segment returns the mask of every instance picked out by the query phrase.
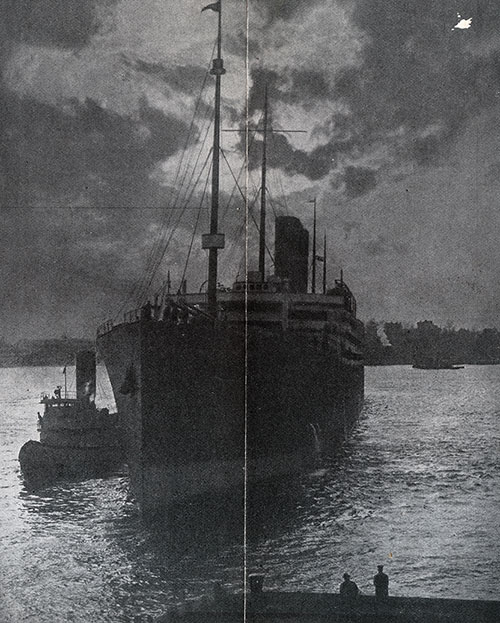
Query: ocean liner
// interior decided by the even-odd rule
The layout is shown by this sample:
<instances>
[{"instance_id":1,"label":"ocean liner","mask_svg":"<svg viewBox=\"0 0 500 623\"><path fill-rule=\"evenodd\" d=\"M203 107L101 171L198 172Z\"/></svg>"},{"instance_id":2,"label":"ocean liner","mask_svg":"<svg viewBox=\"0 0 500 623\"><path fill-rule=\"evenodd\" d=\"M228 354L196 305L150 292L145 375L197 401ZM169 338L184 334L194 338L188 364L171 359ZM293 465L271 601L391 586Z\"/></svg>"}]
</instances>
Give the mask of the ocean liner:
<instances>
[{"instance_id":1,"label":"ocean liner","mask_svg":"<svg viewBox=\"0 0 500 623\"><path fill-rule=\"evenodd\" d=\"M247 486L269 478L300 472L312 464L318 452L330 453L346 438L355 423L363 403L364 373L362 357L363 325L356 317L356 301L342 277L327 288L325 269L322 292L316 293L316 224L313 238L312 263L309 256L309 235L297 217L287 216L276 217L274 274L267 277L265 263L267 102L264 111L262 185L259 239L259 269L236 281L230 289L218 285L218 255L225 243L218 226L219 194L220 114L221 77L225 72L221 55L221 2L207 6L218 14L217 53L210 72L215 78L215 97L210 232L202 236L202 247L208 250L208 289L189 294L183 286L175 296L168 291L117 321L108 321L97 330L97 345L108 371L124 433L126 459L128 463L132 488L144 514L157 511L191 497L217 491L245 491ZM308 285L311 264L313 273L312 284Z\"/></svg>"}]
</instances>

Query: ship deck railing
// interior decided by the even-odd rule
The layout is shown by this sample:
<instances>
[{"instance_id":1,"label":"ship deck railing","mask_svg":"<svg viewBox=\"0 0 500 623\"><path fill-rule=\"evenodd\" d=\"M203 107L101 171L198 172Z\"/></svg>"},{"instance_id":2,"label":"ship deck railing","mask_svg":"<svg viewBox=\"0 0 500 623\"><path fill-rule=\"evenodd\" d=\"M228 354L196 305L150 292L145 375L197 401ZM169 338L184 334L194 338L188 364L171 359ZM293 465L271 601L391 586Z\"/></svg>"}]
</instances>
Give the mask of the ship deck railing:
<instances>
[{"instance_id":1,"label":"ship deck railing","mask_svg":"<svg viewBox=\"0 0 500 623\"><path fill-rule=\"evenodd\" d=\"M350 324L353 331L359 331L363 325L344 306L342 296L307 293L273 292L269 291L219 291L218 296L221 320L231 320L231 313L234 321L239 319L235 316L238 312L234 306L240 304L248 311L238 320L244 321L250 321L254 315L251 304L268 304L279 303L286 308L287 322L294 322L293 316L297 314L305 315L319 313L328 314L328 320ZM97 330L97 337L103 336L117 326L136 323L143 319L149 319L155 321L164 321L169 310L173 311L174 318L178 311L177 324L186 324L195 317L213 319L207 311L207 293L191 293L185 294L171 295L167 303L157 304L151 304L128 311L119 319L108 320L99 326ZM228 310L223 309L225 304L232 305ZM276 317L281 317L279 312ZM320 308L318 313L318 304Z\"/></svg>"},{"instance_id":2,"label":"ship deck railing","mask_svg":"<svg viewBox=\"0 0 500 623\"><path fill-rule=\"evenodd\" d=\"M76 391L67 391L59 397L55 396L53 393L47 392L43 392L40 396L40 403L48 403L53 405L66 403L70 404L74 404L77 400L77 396Z\"/></svg>"}]
</instances>

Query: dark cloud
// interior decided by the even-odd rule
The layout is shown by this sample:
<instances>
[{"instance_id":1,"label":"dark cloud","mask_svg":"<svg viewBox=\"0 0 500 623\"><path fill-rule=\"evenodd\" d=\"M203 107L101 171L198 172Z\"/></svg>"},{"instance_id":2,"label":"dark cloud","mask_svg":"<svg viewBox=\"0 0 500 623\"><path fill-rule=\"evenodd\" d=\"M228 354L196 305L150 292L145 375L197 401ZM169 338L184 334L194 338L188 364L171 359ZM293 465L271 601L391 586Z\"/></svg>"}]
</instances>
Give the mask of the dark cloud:
<instances>
[{"instance_id":1,"label":"dark cloud","mask_svg":"<svg viewBox=\"0 0 500 623\"><path fill-rule=\"evenodd\" d=\"M243 58L246 58L248 47L248 54L250 58L255 58L261 53L261 46L259 41L255 39L248 39L245 30L241 30L236 33L226 33L224 39L224 54L230 53Z\"/></svg>"},{"instance_id":2,"label":"dark cloud","mask_svg":"<svg viewBox=\"0 0 500 623\"><path fill-rule=\"evenodd\" d=\"M312 180L318 180L324 177L337 166L337 154L348 151L350 141L344 133L345 128L340 125L332 131L332 140L325 145L320 145L309 152L293 147L285 133L280 133L280 126L274 126L273 103L282 102L289 104L299 104L307 108L308 104L328 97L328 88L325 80L321 73L304 71L293 68L280 74L275 71L258 67L251 71L252 84L249 95L249 110L250 116L258 112L262 118L266 88L269 105L269 128L273 131L269 139L268 162L271 167L280 168L290 174L301 174ZM258 136L251 143L249 164L252 169L260 166L262 150L262 142ZM243 151L244 147L242 142L240 146Z\"/></svg>"},{"instance_id":3,"label":"dark cloud","mask_svg":"<svg viewBox=\"0 0 500 623\"><path fill-rule=\"evenodd\" d=\"M177 90L190 95L199 92L202 83L207 73L207 69L202 67L192 65L182 66L169 66L159 63L152 63L140 59L132 60L125 57L122 59L126 65L140 72L154 77Z\"/></svg>"},{"instance_id":4,"label":"dark cloud","mask_svg":"<svg viewBox=\"0 0 500 623\"><path fill-rule=\"evenodd\" d=\"M104 206L161 205L164 200L162 189L150 178L157 163L176 152L183 141L187 127L182 121L143 104L135 118L123 117L91 100L81 103L73 100L66 103L64 110L31 99L8 96L5 149L8 156L3 178L9 180L3 196L3 206L56 205L62 200L73 206L81 200L82 205Z\"/></svg>"},{"instance_id":5,"label":"dark cloud","mask_svg":"<svg viewBox=\"0 0 500 623\"><path fill-rule=\"evenodd\" d=\"M345 192L349 198L354 198L366 194L375 188L377 183L376 171L370 168L349 166L346 167L344 172Z\"/></svg>"},{"instance_id":6,"label":"dark cloud","mask_svg":"<svg viewBox=\"0 0 500 623\"><path fill-rule=\"evenodd\" d=\"M117 0L2 0L3 18L7 34L11 39L20 42L76 48L86 45L99 28L99 22L97 16L98 7L102 9L113 4Z\"/></svg>"},{"instance_id":7,"label":"dark cloud","mask_svg":"<svg viewBox=\"0 0 500 623\"><path fill-rule=\"evenodd\" d=\"M302 12L310 10L312 6L320 2L322 0L256 0L256 3L262 8L266 15L268 22L271 23L277 20L289 20L295 17Z\"/></svg>"},{"instance_id":8,"label":"dark cloud","mask_svg":"<svg viewBox=\"0 0 500 623\"><path fill-rule=\"evenodd\" d=\"M400 257L408 254L409 250L404 244L395 240L384 234L378 234L378 235L367 240L361 242L361 245L365 253L370 257L375 257L390 254L395 255Z\"/></svg>"},{"instance_id":9,"label":"dark cloud","mask_svg":"<svg viewBox=\"0 0 500 623\"><path fill-rule=\"evenodd\" d=\"M497 161L490 164L487 168L485 173L485 177L486 181L490 184L496 184L500 183L500 161Z\"/></svg>"},{"instance_id":10,"label":"dark cloud","mask_svg":"<svg viewBox=\"0 0 500 623\"><path fill-rule=\"evenodd\" d=\"M500 14L497 3L490 0L467 0L459 6L462 17L472 17L472 28L464 31L452 28L458 21L456 3L449 0L437 3L431 0L416 3L411 0L390 0L374 3L369 0L346 0L353 25L360 34L361 49L356 66L343 67L337 74L333 82L321 63L307 68L286 68L280 71L257 68L251 72L250 109L252 113L262 108L264 86L267 85L270 101L299 105L307 110L316 103L337 102L342 105L326 120L322 129L330 138L326 145L309 153L295 150L282 142L274 163L291 173L300 169L313 180L335 171L342 164L335 158L344 155L355 161L367 153L377 149L385 153L385 163L410 161L422 166L441 165L470 119L498 103L497 95L500 89L500 52L494 38L500 26ZM300 12L309 10L306 2L285 3L264 3L270 19L300 19ZM351 172L345 171L347 196L358 196L349 183ZM371 175L368 190L375 188L375 176ZM322 160L320 154L328 154L328 159Z\"/></svg>"},{"instance_id":11,"label":"dark cloud","mask_svg":"<svg viewBox=\"0 0 500 623\"><path fill-rule=\"evenodd\" d=\"M2 331L9 339L67 334L91 337L98 323L119 306L143 267L143 259L134 255L134 251L151 236L149 227L160 219L159 211L112 210L62 209L2 209L2 227L0 233L0 276L7 295L0 306L0 320Z\"/></svg>"},{"instance_id":12,"label":"dark cloud","mask_svg":"<svg viewBox=\"0 0 500 623\"><path fill-rule=\"evenodd\" d=\"M332 97L329 84L323 74L318 70L302 70L294 68L291 71L291 87L289 91L289 99L290 103L301 102L307 109L311 104L322 100L326 100Z\"/></svg>"},{"instance_id":13,"label":"dark cloud","mask_svg":"<svg viewBox=\"0 0 500 623\"><path fill-rule=\"evenodd\" d=\"M425 166L437 165L440 161L442 154L446 150L440 137L435 135L424 137L418 137L413 140L413 143L410 148L412 157L418 165Z\"/></svg>"},{"instance_id":14,"label":"dark cloud","mask_svg":"<svg viewBox=\"0 0 500 623\"><path fill-rule=\"evenodd\" d=\"M97 326L107 319L115 316L118 310L127 311L138 306L139 284L148 273L150 252L166 230L170 234L175 228L175 235L169 246L168 258L159 270L153 283L153 290L166 278L167 270L171 270L172 286L175 290L179 286L197 216L197 210L186 211L181 223L176 210L168 225L169 212L164 208L148 209L141 206L136 209L103 208L2 208L2 226L0 230L0 280L5 293L0 308L0 334L9 339L55 336L63 334L92 338ZM206 278L205 256L197 234L187 275L189 286L196 292ZM235 224L230 218L227 227L227 253L231 253L234 239L230 234ZM221 204L225 205L228 197L222 193ZM202 220L203 231L208 225Z\"/></svg>"},{"instance_id":15,"label":"dark cloud","mask_svg":"<svg viewBox=\"0 0 500 623\"><path fill-rule=\"evenodd\" d=\"M100 26L99 15L104 15L104 11L119 0L1 0L0 35L0 108L2 112L0 116L0 133L3 138L0 142L0 201L2 206L18 204L23 176L29 171L27 167L36 156L31 154L23 160L20 151L15 147L16 123L12 116L12 99L3 82L3 69L18 44L22 43L67 48L77 50L87 45ZM35 118L28 116L36 111L30 110L23 121L38 134L38 149L42 159L50 154L45 152ZM23 116L21 110L17 110L14 117ZM50 166L41 162L36 167ZM51 143L50 135L46 140ZM57 163L62 158L58 156Z\"/></svg>"},{"instance_id":16,"label":"dark cloud","mask_svg":"<svg viewBox=\"0 0 500 623\"><path fill-rule=\"evenodd\" d=\"M283 102L289 104L299 104L306 108L321 100L326 100L331 97L329 86L324 75L318 70L312 70L298 69L294 67L286 69L279 73L277 71L260 67L256 67L251 69L251 86L249 96L249 109L250 115L263 108L265 89L267 88L269 102Z\"/></svg>"},{"instance_id":17,"label":"dark cloud","mask_svg":"<svg viewBox=\"0 0 500 623\"><path fill-rule=\"evenodd\" d=\"M283 95L282 88L285 83L284 79L276 71L259 67L251 68L251 86L248 101L248 106L249 114L252 115L257 111L262 111L264 106L265 94L267 88L268 100L271 102L281 101Z\"/></svg>"},{"instance_id":18,"label":"dark cloud","mask_svg":"<svg viewBox=\"0 0 500 623\"><path fill-rule=\"evenodd\" d=\"M378 256L386 254L389 250L389 244L386 236L379 235L375 238L367 241L363 243L363 247L368 256Z\"/></svg>"},{"instance_id":19,"label":"dark cloud","mask_svg":"<svg viewBox=\"0 0 500 623\"><path fill-rule=\"evenodd\" d=\"M436 3L431 0L425 0L417 4L409 0L391 0L375 4L366 0L354 2L353 22L368 38L362 53L362 62L359 67L343 69L337 76L334 92L348 104L360 144L381 141L395 144L397 155L401 156L401 142L407 156L424 165L438 163L469 118L496 102L495 92L500 85L500 57L496 50L485 55L473 54L474 49L491 35L500 23L500 15L496 4L486 0L467 2L459 7L463 17L473 17L473 29L463 31L455 30L451 27L458 21L456 2L447 1Z\"/></svg>"},{"instance_id":20,"label":"dark cloud","mask_svg":"<svg viewBox=\"0 0 500 623\"><path fill-rule=\"evenodd\" d=\"M329 144L320 146L309 152L293 147L285 135L274 131L268 142L267 158L268 166L281 169L291 175L298 174L303 175L311 180L320 180L328 174L335 165L338 149L335 145ZM260 168L262 159L262 142L260 138L254 138L249 150L249 165L251 169Z\"/></svg>"}]
</instances>

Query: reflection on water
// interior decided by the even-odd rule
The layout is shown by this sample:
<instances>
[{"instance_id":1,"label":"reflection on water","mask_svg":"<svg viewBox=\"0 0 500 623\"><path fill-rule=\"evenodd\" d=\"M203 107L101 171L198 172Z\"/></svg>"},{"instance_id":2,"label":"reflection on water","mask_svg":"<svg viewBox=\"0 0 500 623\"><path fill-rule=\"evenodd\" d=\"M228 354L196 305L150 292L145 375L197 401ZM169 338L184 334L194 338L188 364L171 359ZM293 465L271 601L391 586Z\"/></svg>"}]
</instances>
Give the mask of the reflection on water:
<instances>
[{"instance_id":1,"label":"reflection on water","mask_svg":"<svg viewBox=\"0 0 500 623\"><path fill-rule=\"evenodd\" d=\"M144 526L129 495L126 473L79 483L58 483L35 494L24 491L17 464L18 449L29 438L37 439L36 420L39 393L57 384L60 370L45 368L0 370L0 405L0 566L1 622L140 621L164 612L165 606L211 593L213 580L237 590L242 588L244 554L243 531L246 526L248 567L266 570L266 586L288 590L336 590L343 572L348 570L364 592L372 592L371 579L378 563L386 564L393 594L499 598L500 570L498 515L500 483L499 450L500 367L470 367L459 371L418 371L403 367L367 369L367 407L356 431L339 456L297 481L285 481L250 493L247 526L242 521L242 499L206 499L175 510L162 520Z\"/></svg>"}]
</instances>

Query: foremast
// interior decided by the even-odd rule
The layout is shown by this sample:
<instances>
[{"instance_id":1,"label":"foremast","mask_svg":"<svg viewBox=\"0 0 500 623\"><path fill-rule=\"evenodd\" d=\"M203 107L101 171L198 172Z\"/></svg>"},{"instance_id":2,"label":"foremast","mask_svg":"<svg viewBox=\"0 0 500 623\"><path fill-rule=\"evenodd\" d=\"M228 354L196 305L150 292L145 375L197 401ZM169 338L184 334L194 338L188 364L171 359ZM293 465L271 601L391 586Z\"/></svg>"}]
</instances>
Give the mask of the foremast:
<instances>
[{"instance_id":1,"label":"foremast","mask_svg":"<svg viewBox=\"0 0 500 623\"><path fill-rule=\"evenodd\" d=\"M211 200L210 233L202 236L202 247L209 250L208 275L208 311L214 318L217 313L218 254L218 250L224 248L224 235L218 232L218 224L220 173L220 140L221 96L221 76L225 74L221 53L222 41L222 1L218 1L205 7L201 10L210 9L218 14L217 55L214 59L210 73L215 76L214 132L213 136L212 165L212 193Z\"/></svg>"}]
</instances>

